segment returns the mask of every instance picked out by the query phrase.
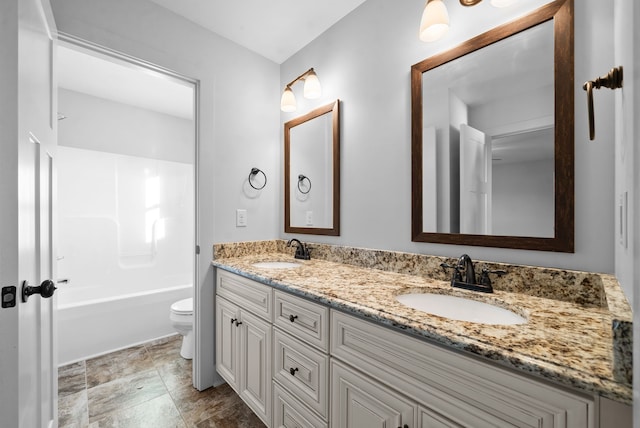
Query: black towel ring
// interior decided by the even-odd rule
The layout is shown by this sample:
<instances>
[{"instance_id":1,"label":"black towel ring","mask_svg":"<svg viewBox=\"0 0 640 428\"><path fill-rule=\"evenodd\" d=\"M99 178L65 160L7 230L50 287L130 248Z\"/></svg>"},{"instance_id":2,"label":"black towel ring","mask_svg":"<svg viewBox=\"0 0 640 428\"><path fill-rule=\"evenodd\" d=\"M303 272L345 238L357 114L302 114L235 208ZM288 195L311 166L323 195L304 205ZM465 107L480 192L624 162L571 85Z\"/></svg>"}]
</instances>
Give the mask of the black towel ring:
<instances>
[{"instance_id":1,"label":"black towel ring","mask_svg":"<svg viewBox=\"0 0 640 428\"><path fill-rule=\"evenodd\" d=\"M252 168L250 173L248 177L248 181L251 187L257 190L261 190L262 189L266 186L267 182L267 178L265 173L259 169L254 167L255 168ZM256 187L252 182L252 177L255 177L258 173L262 173L264 177L264 182L261 187Z\"/></svg>"},{"instance_id":2,"label":"black towel ring","mask_svg":"<svg viewBox=\"0 0 640 428\"><path fill-rule=\"evenodd\" d=\"M298 182L297 186L299 191L303 194L307 194L310 192L311 188L311 182L309 178L302 174L299 174L298 178ZM303 191L301 187L301 183L305 180L309 181L308 182L308 187L306 191Z\"/></svg>"}]
</instances>

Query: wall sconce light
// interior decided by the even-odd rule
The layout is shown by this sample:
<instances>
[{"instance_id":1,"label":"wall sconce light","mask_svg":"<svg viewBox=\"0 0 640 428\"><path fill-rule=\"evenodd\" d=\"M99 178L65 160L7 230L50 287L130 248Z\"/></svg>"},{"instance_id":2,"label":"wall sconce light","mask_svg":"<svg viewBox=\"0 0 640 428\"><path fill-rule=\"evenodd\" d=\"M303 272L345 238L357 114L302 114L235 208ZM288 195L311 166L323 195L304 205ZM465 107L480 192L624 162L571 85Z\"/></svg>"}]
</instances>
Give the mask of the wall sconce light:
<instances>
[{"instance_id":1,"label":"wall sconce light","mask_svg":"<svg viewBox=\"0 0 640 428\"><path fill-rule=\"evenodd\" d=\"M427 0L422 15L419 32L419 36L420 40L427 42L435 41L440 39L448 32L449 26L449 19L448 12L443 0ZM499 8L509 6L518 0L491 0L492 5ZM462 6L474 6L483 0L458 0Z\"/></svg>"},{"instance_id":2,"label":"wall sconce light","mask_svg":"<svg viewBox=\"0 0 640 428\"><path fill-rule=\"evenodd\" d=\"M297 82L304 79L304 87L303 94L305 98L310 99L319 98L322 94L321 86L318 78L313 68L311 68L286 85L281 98L281 110L285 112L292 112L296 110L296 101L291 87Z\"/></svg>"},{"instance_id":3,"label":"wall sconce light","mask_svg":"<svg viewBox=\"0 0 640 428\"><path fill-rule=\"evenodd\" d=\"M427 42L435 41L443 37L448 32L449 26L449 18L447 9L442 0L427 0L422 16L421 21L419 34L420 40Z\"/></svg>"}]
</instances>

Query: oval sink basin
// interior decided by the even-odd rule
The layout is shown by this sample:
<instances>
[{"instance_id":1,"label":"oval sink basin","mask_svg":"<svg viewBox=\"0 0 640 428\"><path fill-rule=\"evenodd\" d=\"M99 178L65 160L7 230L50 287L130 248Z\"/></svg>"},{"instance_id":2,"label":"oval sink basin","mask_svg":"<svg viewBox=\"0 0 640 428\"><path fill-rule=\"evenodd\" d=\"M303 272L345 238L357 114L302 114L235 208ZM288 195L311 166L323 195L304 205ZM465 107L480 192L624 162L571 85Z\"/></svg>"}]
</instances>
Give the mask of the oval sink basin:
<instances>
[{"instance_id":1,"label":"oval sink basin","mask_svg":"<svg viewBox=\"0 0 640 428\"><path fill-rule=\"evenodd\" d=\"M465 321L477 323L497 325L513 325L527 323L526 319L519 315L506 309L486 303L474 300L449 295L426 293L415 293L411 294L397 295L396 299L404 305L423 312L455 320Z\"/></svg>"},{"instance_id":2,"label":"oval sink basin","mask_svg":"<svg viewBox=\"0 0 640 428\"><path fill-rule=\"evenodd\" d=\"M253 267L271 269L287 269L299 267L302 265L296 262L268 261L270 262L261 262L252 264Z\"/></svg>"}]
</instances>

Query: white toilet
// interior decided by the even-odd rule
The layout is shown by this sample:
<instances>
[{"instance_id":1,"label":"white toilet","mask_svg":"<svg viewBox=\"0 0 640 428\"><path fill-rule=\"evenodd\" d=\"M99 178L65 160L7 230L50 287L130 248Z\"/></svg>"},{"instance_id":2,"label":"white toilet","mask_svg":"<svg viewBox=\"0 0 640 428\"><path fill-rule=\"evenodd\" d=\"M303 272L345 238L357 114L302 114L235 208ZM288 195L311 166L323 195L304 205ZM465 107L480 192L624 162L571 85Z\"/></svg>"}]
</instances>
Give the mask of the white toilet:
<instances>
[{"instance_id":1,"label":"white toilet","mask_svg":"<svg viewBox=\"0 0 640 428\"><path fill-rule=\"evenodd\" d=\"M175 330L179 332L183 336L183 340L180 355L186 359L192 359L194 350L193 329L193 298L187 298L173 303L170 308L170 319Z\"/></svg>"}]
</instances>

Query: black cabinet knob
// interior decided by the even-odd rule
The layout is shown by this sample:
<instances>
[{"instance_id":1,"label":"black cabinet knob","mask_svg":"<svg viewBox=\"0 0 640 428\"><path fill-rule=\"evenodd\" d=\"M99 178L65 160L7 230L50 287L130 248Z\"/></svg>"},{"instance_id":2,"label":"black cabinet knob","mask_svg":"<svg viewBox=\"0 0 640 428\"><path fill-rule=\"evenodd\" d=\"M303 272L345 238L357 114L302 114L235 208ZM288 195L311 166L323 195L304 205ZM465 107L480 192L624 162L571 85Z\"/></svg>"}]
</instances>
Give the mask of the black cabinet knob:
<instances>
[{"instance_id":1,"label":"black cabinet knob","mask_svg":"<svg viewBox=\"0 0 640 428\"><path fill-rule=\"evenodd\" d=\"M233 324L237 321L237 319L233 319L233 318L230 320L232 325Z\"/></svg>"},{"instance_id":2,"label":"black cabinet knob","mask_svg":"<svg viewBox=\"0 0 640 428\"><path fill-rule=\"evenodd\" d=\"M289 371L292 376L295 376L295 373L300 370L297 368L290 368Z\"/></svg>"},{"instance_id":3,"label":"black cabinet knob","mask_svg":"<svg viewBox=\"0 0 640 428\"><path fill-rule=\"evenodd\" d=\"M237 327L243 323L241 321L237 321L236 319L235 324L236 328Z\"/></svg>"},{"instance_id":4,"label":"black cabinet knob","mask_svg":"<svg viewBox=\"0 0 640 428\"><path fill-rule=\"evenodd\" d=\"M289 318L290 322L294 322L298 317L297 315L290 315Z\"/></svg>"}]
</instances>

